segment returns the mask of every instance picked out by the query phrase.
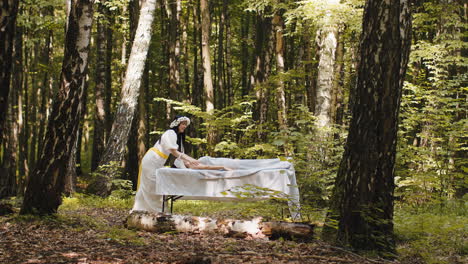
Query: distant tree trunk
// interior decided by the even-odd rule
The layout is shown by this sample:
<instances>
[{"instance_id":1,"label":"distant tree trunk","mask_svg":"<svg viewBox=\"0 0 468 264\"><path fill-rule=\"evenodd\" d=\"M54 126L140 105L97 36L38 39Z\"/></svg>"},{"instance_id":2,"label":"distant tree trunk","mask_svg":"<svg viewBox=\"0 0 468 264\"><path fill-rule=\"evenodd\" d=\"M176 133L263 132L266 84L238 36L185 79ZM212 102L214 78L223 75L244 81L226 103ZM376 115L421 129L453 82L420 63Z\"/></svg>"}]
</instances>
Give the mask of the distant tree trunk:
<instances>
[{"instance_id":1,"label":"distant tree trunk","mask_svg":"<svg viewBox=\"0 0 468 264\"><path fill-rule=\"evenodd\" d=\"M379 252L395 252L395 243L393 229L393 213L394 171L399 111L401 92L410 50L411 24L409 1L405 0L389 2L368 0L365 7L360 47L360 62L358 70L357 90L354 96L356 101L352 115L347 142L336 180L330 209L322 236L326 239L341 245L347 245L359 250L375 250ZM331 227L331 222L338 223L338 229Z\"/></svg>"},{"instance_id":2,"label":"distant tree trunk","mask_svg":"<svg viewBox=\"0 0 468 264\"><path fill-rule=\"evenodd\" d=\"M180 25L181 0L165 0L166 9L167 15L169 19L168 32L169 39L168 40L169 66L169 95L171 99L180 100L181 98L179 89L180 79L180 41L179 37Z\"/></svg>"},{"instance_id":3,"label":"distant tree trunk","mask_svg":"<svg viewBox=\"0 0 468 264\"><path fill-rule=\"evenodd\" d=\"M94 91L95 103L94 130L92 151L91 170L95 170L98 166L99 161L104 150L106 128L105 123L108 118L107 113L105 110L105 92L107 83L106 73L107 75L107 67L106 63L108 63L107 59L101 59L106 58L107 48L106 38L107 36L107 27L106 22L102 18L97 21L96 46L96 58L95 87ZM105 16L107 10L103 3L98 3L98 12Z\"/></svg>"},{"instance_id":4,"label":"distant tree trunk","mask_svg":"<svg viewBox=\"0 0 468 264\"><path fill-rule=\"evenodd\" d=\"M249 56L248 51L248 44L247 44L250 25L250 13L248 12L243 12L241 16L241 92L242 96L246 96L250 93L249 89L248 70L249 65L248 60Z\"/></svg>"},{"instance_id":5,"label":"distant tree trunk","mask_svg":"<svg viewBox=\"0 0 468 264\"><path fill-rule=\"evenodd\" d=\"M3 135L4 139L3 141L4 145L3 159L1 167L7 175L3 175L0 178L0 199L7 197L16 196L16 169L18 158L17 152L18 148L18 131L19 129L17 119L18 113L18 93L21 86L17 87L13 86L8 99L9 100L5 123L5 130ZM17 70L17 66L13 65L13 70Z\"/></svg>"},{"instance_id":6,"label":"distant tree trunk","mask_svg":"<svg viewBox=\"0 0 468 264\"><path fill-rule=\"evenodd\" d=\"M121 101L116 112L114 123L99 165L108 165L115 161L118 165L122 161L125 155L125 147L127 143L132 122L135 112L143 73L152 33L152 24L154 17L154 12L156 5L156 0L146 0L142 5L139 18L139 22L127 68L127 71L121 94ZM110 191L109 181L116 175L107 175L107 177L99 177L88 186L88 191L101 195L108 195Z\"/></svg>"},{"instance_id":7,"label":"distant tree trunk","mask_svg":"<svg viewBox=\"0 0 468 264\"><path fill-rule=\"evenodd\" d=\"M54 214L61 203L61 197L65 184L67 164L75 141L82 109L82 100L85 86L91 30L93 15L93 0L72 0L65 42L65 48L61 79L61 85L52 109L52 116L49 120L44 146L40 153L40 157L36 166L29 179L21 212L23 214Z\"/></svg>"},{"instance_id":8,"label":"distant tree trunk","mask_svg":"<svg viewBox=\"0 0 468 264\"><path fill-rule=\"evenodd\" d=\"M112 96L112 65L113 43L113 30L111 26L106 27L106 43L105 66L105 92L104 90L105 96L104 104L105 120L105 129L104 142L106 142L109 136L112 126L112 115L111 108L112 100L111 102ZM115 21L114 17L110 12L106 12L107 16L110 26Z\"/></svg>"},{"instance_id":9,"label":"distant tree trunk","mask_svg":"<svg viewBox=\"0 0 468 264\"><path fill-rule=\"evenodd\" d=\"M214 113L214 94L212 77L211 72L210 44L210 15L209 11L208 0L200 0L201 25L202 39L201 37L203 66L204 72L203 71L204 80L203 78L205 97L206 95L205 102L206 112L212 114ZM213 128L207 127L207 136L208 150L211 155L216 141L216 134Z\"/></svg>"},{"instance_id":10,"label":"distant tree trunk","mask_svg":"<svg viewBox=\"0 0 468 264\"><path fill-rule=\"evenodd\" d=\"M23 74L24 69L23 64L23 35L22 28L18 26L17 34L15 35L14 52L14 66L12 86L17 87L18 91L18 111L17 115L18 125L19 141L18 158L19 162L18 167L18 181L17 196L23 196L25 187L25 180L26 176L29 172L27 164L27 139L24 132L25 124L23 116L23 99L24 97L23 92L25 85Z\"/></svg>"},{"instance_id":11,"label":"distant tree trunk","mask_svg":"<svg viewBox=\"0 0 468 264\"><path fill-rule=\"evenodd\" d=\"M344 114L343 97L343 84L344 84L343 80L344 74L343 70L344 66L344 43L342 33L340 30L337 35L337 45L335 57L334 72L332 93L331 102L331 112L330 117L332 122L336 124L342 124L343 114Z\"/></svg>"},{"instance_id":12,"label":"distant tree trunk","mask_svg":"<svg viewBox=\"0 0 468 264\"><path fill-rule=\"evenodd\" d=\"M228 7L228 0L223 0L223 10L225 10L226 37L225 54L226 66L226 87L227 93L226 97L227 97L225 104L228 106L232 105L234 98L234 90L232 82L233 74L233 64L231 55L232 43L232 37L231 26L230 13Z\"/></svg>"},{"instance_id":13,"label":"distant tree trunk","mask_svg":"<svg viewBox=\"0 0 468 264\"><path fill-rule=\"evenodd\" d=\"M1 10L0 17L0 146L2 142L2 136L4 133L4 125L8 102L8 97L10 89L10 85L12 62L13 47L16 23L19 1L17 0L4 0L0 5Z\"/></svg>"},{"instance_id":14,"label":"distant tree trunk","mask_svg":"<svg viewBox=\"0 0 468 264\"><path fill-rule=\"evenodd\" d=\"M18 184L22 182L17 178L17 167L19 172L20 173L25 171L21 169L21 160L19 160L20 152L22 149L19 144L21 143L20 139L22 126L23 126L22 108L22 80L23 76L22 71L22 30L19 26L16 31L13 46L12 83L12 90L9 97L10 103L8 104L9 108L9 112L7 114L7 118L10 125L4 131L8 131L5 140L5 150L3 162L3 168L7 169L8 174L4 182L0 184L0 189L6 188L4 193L0 192L0 197L16 196L21 192Z\"/></svg>"},{"instance_id":15,"label":"distant tree trunk","mask_svg":"<svg viewBox=\"0 0 468 264\"><path fill-rule=\"evenodd\" d=\"M315 95L316 97L315 85L313 85L313 76L314 71L313 70L314 66L312 49L311 36L311 31L310 26L306 23L304 26L304 36L303 34L304 42L304 54L303 56L305 77L304 82L307 100L306 101L310 112L314 112L315 108Z\"/></svg>"},{"instance_id":16,"label":"distant tree trunk","mask_svg":"<svg viewBox=\"0 0 468 264\"><path fill-rule=\"evenodd\" d=\"M252 64L254 68L253 68L250 79L250 87L256 90L255 93L257 101L256 112L254 118L258 120L259 128L257 135L259 139L263 139L265 135L263 124L266 122L268 109L268 97L269 93L267 88L265 87L265 83L268 77L270 71L271 55L271 50L274 46L273 41L271 19L267 19L263 13L258 13L256 22L255 45L255 56Z\"/></svg>"},{"instance_id":17,"label":"distant tree trunk","mask_svg":"<svg viewBox=\"0 0 468 264\"><path fill-rule=\"evenodd\" d=\"M204 74L204 89L206 97L205 101L206 107L206 112L212 112L214 109L214 95L212 78L211 73L210 43L210 15L208 5L208 0L200 0L201 24L201 29L202 37L201 41L202 45L202 55Z\"/></svg>"},{"instance_id":18,"label":"distant tree trunk","mask_svg":"<svg viewBox=\"0 0 468 264\"><path fill-rule=\"evenodd\" d=\"M193 6L193 22L194 26L193 33L193 52L194 56L193 61L193 75L192 94L194 105L202 107L202 98L201 96L203 92L200 85L199 86L200 81L199 77L200 70L198 58L199 47L201 47L201 43L200 38L201 34L200 13L200 5L198 0Z\"/></svg>"},{"instance_id":19,"label":"distant tree trunk","mask_svg":"<svg viewBox=\"0 0 468 264\"><path fill-rule=\"evenodd\" d=\"M31 86L31 95L29 99L29 110L30 108L29 117L30 117L28 121L31 125L29 129L30 132L29 137L29 158L28 158L31 168L35 167L37 151L37 140L38 142L37 133L38 129L37 120L38 111L37 110L38 99L41 90L37 82L37 78L36 74L26 75L26 82L28 80L27 76L30 76L31 80L30 82ZM29 57L30 59L30 67L32 73L38 72L38 53L39 49L38 44L36 41Z\"/></svg>"},{"instance_id":20,"label":"distant tree trunk","mask_svg":"<svg viewBox=\"0 0 468 264\"><path fill-rule=\"evenodd\" d=\"M285 96L285 92L284 81L282 80L284 72L284 41L283 36L284 24L283 20L282 15L277 12L274 16L272 22L276 36L276 67L278 78L276 90L278 113L277 112L279 126L281 130L285 130L288 128L287 119L286 101Z\"/></svg>"},{"instance_id":21,"label":"distant tree trunk","mask_svg":"<svg viewBox=\"0 0 468 264\"><path fill-rule=\"evenodd\" d=\"M332 26L328 25L321 29L317 35L317 40L319 48L319 59L317 83L315 113L317 117L317 124L319 128L328 128L331 124L330 116L331 110L331 96L333 85L335 55L337 43L336 34L336 29Z\"/></svg>"},{"instance_id":22,"label":"distant tree trunk","mask_svg":"<svg viewBox=\"0 0 468 264\"><path fill-rule=\"evenodd\" d=\"M41 63L43 68L42 79L40 83L41 97L41 101L38 119L40 123L39 125L38 138L38 152L42 149L44 141L44 137L48 116L48 101L51 96L51 76L50 72L51 70L50 59L52 52L52 47L53 31L49 29L46 37L45 46L40 53L41 59ZM43 16L53 17L53 7L49 5L43 12Z\"/></svg>"},{"instance_id":23,"label":"distant tree trunk","mask_svg":"<svg viewBox=\"0 0 468 264\"><path fill-rule=\"evenodd\" d=\"M143 88L140 93L139 100L139 105L138 109L139 117L138 122L137 149L137 153L138 161L141 161L146 152L147 132L148 128L147 119L147 115L148 111L147 108L149 104L148 100L149 80L149 71L148 73L149 66L147 65L144 72L143 79Z\"/></svg>"},{"instance_id":24,"label":"distant tree trunk","mask_svg":"<svg viewBox=\"0 0 468 264\"><path fill-rule=\"evenodd\" d=\"M181 44L181 50L183 53L183 70L184 68L183 77L183 83L184 99L185 101L190 103L192 102L190 90L190 70L189 59L190 53L189 55L188 35L187 30L188 32L188 28L190 13L190 8L185 8L186 12L185 14L182 14L181 25L181 32L182 30L181 37L182 35Z\"/></svg>"},{"instance_id":25,"label":"distant tree trunk","mask_svg":"<svg viewBox=\"0 0 468 264\"><path fill-rule=\"evenodd\" d=\"M225 88L225 80L224 67L225 63L224 58L224 46L225 24L225 19L227 8L225 6L223 0L223 7L220 13L220 17L218 27L219 28L218 33L218 44L217 51L218 49L217 60L217 93L215 94L217 98L217 108L220 109L224 108L226 95Z\"/></svg>"}]
</instances>

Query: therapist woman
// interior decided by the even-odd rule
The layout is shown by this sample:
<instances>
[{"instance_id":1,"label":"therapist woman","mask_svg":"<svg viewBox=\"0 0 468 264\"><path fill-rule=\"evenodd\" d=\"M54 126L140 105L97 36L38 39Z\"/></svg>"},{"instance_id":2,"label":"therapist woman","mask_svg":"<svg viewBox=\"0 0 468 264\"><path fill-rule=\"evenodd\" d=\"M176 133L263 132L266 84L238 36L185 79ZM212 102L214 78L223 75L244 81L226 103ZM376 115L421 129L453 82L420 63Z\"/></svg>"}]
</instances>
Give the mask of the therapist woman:
<instances>
[{"instance_id":1,"label":"therapist woman","mask_svg":"<svg viewBox=\"0 0 468 264\"><path fill-rule=\"evenodd\" d=\"M155 170L163 167L170 154L172 155L184 163L194 166L200 165L198 161L184 153L185 133L185 129L190 123L190 119L185 116L177 116L170 125L170 129L164 132L160 139L156 143L145 155L141 162L139 171L137 192L135 197L135 201L133 206L132 211L145 211L157 213L162 211L162 195L155 195Z\"/></svg>"}]
</instances>

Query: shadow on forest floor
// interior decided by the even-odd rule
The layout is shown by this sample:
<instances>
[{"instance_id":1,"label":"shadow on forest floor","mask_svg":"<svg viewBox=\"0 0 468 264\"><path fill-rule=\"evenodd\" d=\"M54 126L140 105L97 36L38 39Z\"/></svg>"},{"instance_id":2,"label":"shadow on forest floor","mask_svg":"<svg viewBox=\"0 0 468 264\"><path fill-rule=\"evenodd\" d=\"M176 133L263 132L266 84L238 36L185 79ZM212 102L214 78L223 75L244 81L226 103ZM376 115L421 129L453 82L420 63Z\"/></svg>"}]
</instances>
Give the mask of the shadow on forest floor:
<instances>
[{"instance_id":1,"label":"shadow on forest floor","mask_svg":"<svg viewBox=\"0 0 468 264\"><path fill-rule=\"evenodd\" d=\"M250 240L224 237L220 235L208 234L173 233L157 234L144 231L129 230L124 227L123 222L128 213L128 209L111 207L72 207L60 209L58 214L49 217L19 216L17 213L0 217L0 263L364 263L384 263L384 261L367 259L356 254L332 247L318 240L310 243L299 243L292 241L278 240L274 241L262 240Z\"/></svg>"}]
</instances>

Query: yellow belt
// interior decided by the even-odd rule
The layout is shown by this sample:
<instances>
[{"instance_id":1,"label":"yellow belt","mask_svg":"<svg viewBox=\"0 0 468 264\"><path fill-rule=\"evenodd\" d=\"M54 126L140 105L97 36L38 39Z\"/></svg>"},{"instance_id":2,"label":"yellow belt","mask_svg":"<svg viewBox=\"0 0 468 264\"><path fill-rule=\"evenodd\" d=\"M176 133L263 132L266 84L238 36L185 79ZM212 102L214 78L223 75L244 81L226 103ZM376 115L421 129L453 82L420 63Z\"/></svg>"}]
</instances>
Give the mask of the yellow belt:
<instances>
[{"instance_id":1,"label":"yellow belt","mask_svg":"<svg viewBox=\"0 0 468 264\"><path fill-rule=\"evenodd\" d=\"M149 149L153 151L161 157L165 159L169 158L167 157L169 156L165 154L158 149L154 147ZM138 178L137 183L137 189L139 188L140 182L140 178L142 167L140 163Z\"/></svg>"},{"instance_id":2,"label":"yellow belt","mask_svg":"<svg viewBox=\"0 0 468 264\"><path fill-rule=\"evenodd\" d=\"M167 157L169 156L165 154L158 149L154 147L150 149L153 151L161 157L165 159L169 158Z\"/></svg>"}]
</instances>

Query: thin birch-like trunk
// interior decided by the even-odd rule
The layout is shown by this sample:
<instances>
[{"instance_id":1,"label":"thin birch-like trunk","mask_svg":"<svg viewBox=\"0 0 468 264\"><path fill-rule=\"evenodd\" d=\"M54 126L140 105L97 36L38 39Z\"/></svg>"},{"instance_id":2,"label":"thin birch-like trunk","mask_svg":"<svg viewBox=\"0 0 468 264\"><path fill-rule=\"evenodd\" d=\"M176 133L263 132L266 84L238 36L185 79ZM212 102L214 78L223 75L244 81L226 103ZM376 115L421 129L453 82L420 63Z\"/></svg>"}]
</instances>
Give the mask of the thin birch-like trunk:
<instances>
[{"instance_id":1,"label":"thin birch-like trunk","mask_svg":"<svg viewBox=\"0 0 468 264\"><path fill-rule=\"evenodd\" d=\"M156 5L156 0L148 0L142 3L139 19L139 21L128 64L124 82L121 94L121 101L115 114L115 118L111 132L107 141L104 153L99 164L100 166L113 164L118 166L124 158L125 154L125 147L127 143L129 134L134 116L143 74L152 34L152 23L154 19L154 13ZM96 181L91 183L88 190L94 193L107 196L110 192L109 180L116 176L114 175L107 175L111 178L105 177L97 177Z\"/></svg>"},{"instance_id":2,"label":"thin birch-like trunk","mask_svg":"<svg viewBox=\"0 0 468 264\"><path fill-rule=\"evenodd\" d=\"M333 26L326 26L317 33L317 44L319 47L319 59L317 79L315 114L317 117L317 124L319 128L329 128L331 124L331 120L330 116L331 110L331 97L333 85L334 71L335 55L337 43L336 30Z\"/></svg>"},{"instance_id":3,"label":"thin birch-like trunk","mask_svg":"<svg viewBox=\"0 0 468 264\"><path fill-rule=\"evenodd\" d=\"M47 132L43 148L36 166L28 181L22 208L21 214L51 214L56 212L61 202L62 193L64 189L67 170L67 166L76 137L83 106L82 101L84 94L88 61L89 47L91 36L91 29L93 17L93 0L73 0L71 6L66 34L65 47L60 86L52 111L52 118L49 119Z\"/></svg>"}]
</instances>

